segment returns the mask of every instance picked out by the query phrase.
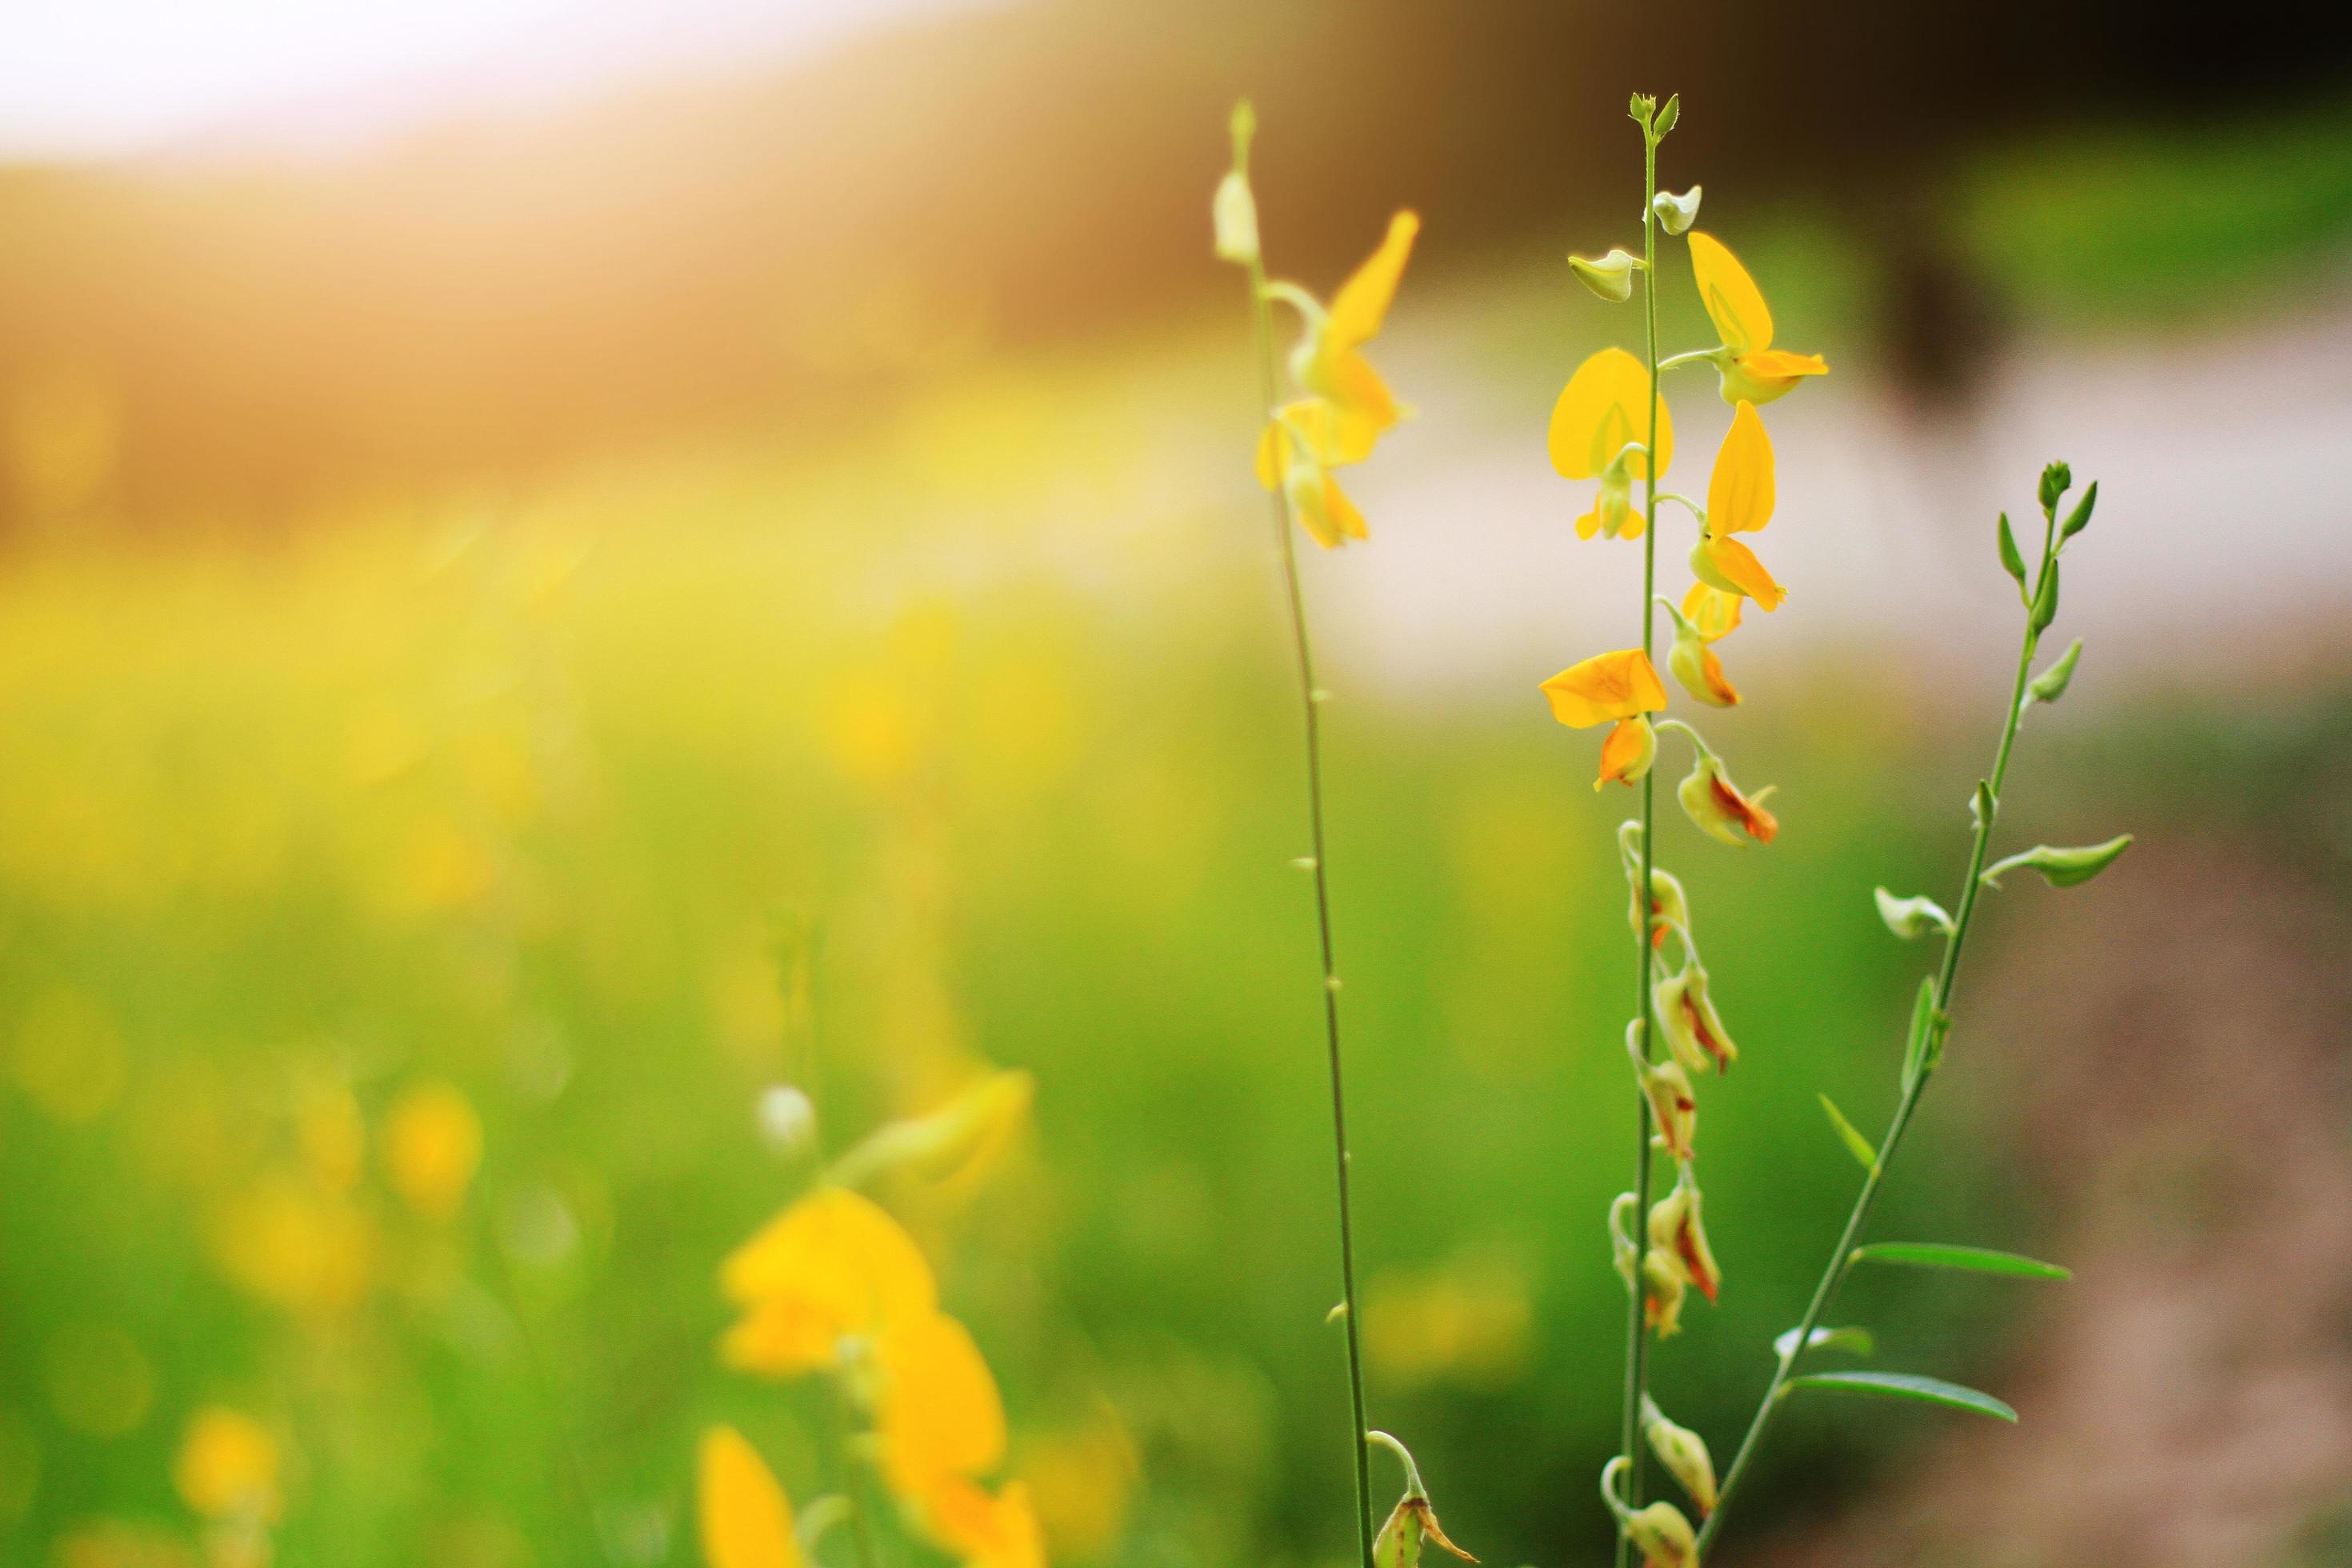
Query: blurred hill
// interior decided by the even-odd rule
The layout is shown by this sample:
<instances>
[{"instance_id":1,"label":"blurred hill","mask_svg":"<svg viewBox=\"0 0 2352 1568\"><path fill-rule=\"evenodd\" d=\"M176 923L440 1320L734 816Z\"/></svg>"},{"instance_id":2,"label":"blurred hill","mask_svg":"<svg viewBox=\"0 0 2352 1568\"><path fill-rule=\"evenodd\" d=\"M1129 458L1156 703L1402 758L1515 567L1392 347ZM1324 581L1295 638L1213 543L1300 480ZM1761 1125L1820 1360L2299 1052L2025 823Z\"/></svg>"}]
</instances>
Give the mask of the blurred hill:
<instances>
[{"instance_id":1,"label":"blurred hill","mask_svg":"<svg viewBox=\"0 0 2352 1568\"><path fill-rule=\"evenodd\" d=\"M806 442L896 389L1013 342L1086 342L1223 298L1231 282L1205 262L1204 196L1222 163L1225 104L1253 94L1268 126L1259 168L1285 268L1325 278L1353 258L1392 204L1415 203L1431 217L1426 268L1466 270L1504 247L1561 249L1580 222L1622 198L1622 104L1630 87L1688 95L1676 150L1737 202L1832 194L1868 230L1871 211L1916 212L1969 147L2056 123L2274 107L2319 96L2345 79L2352 31L2336 9L2241 29L2107 0L2000 0L1931 17L1847 2L1805 8L1561 5L1529 0L1445 8L1397 0L1142 7L1054 0L926 22L793 71L653 88L530 119L482 116L328 163L213 153L131 165L0 170L0 389L6 522L56 511L283 518L323 497L417 479L508 473L667 435L756 423Z\"/></svg>"}]
</instances>

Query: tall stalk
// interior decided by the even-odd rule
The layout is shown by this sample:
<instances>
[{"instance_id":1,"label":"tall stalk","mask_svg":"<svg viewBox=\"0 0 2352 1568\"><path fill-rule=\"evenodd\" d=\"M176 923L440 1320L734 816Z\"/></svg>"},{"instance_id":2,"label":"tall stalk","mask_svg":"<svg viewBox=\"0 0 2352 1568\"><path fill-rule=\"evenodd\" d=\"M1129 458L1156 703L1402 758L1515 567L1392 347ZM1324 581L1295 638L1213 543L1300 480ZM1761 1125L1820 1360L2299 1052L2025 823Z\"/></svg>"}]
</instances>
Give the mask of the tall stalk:
<instances>
[{"instance_id":1,"label":"tall stalk","mask_svg":"<svg viewBox=\"0 0 2352 1568\"><path fill-rule=\"evenodd\" d=\"M1649 374L1649 410L1644 442L1644 518L1641 646L1645 661L1652 653L1654 613L1659 405L1655 255L1656 138L1645 123L1643 289L1645 318L1645 361ZM1645 1320L1646 1294L1637 1253L1628 1308L1624 1386L1619 1453L1628 1458L1626 1502L1631 1508L1641 1506L1645 1458L1640 1428L1642 1405L1647 1391L1649 1335ZM1641 781L1642 855L1635 902L1643 916L1636 932L1639 1037L1645 1058L1654 1048L1653 995L1654 947L1650 933L1650 898L1654 870L1654 772L1646 770ZM1650 1207L1653 1127L1647 1095L1636 1084L1637 1131L1634 1223L1639 1228ZM1620 1568L1631 1563L1632 1540L1621 1530L1615 1557Z\"/></svg>"},{"instance_id":2,"label":"tall stalk","mask_svg":"<svg viewBox=\"0 0 2352 1568\"><path fill-rule=\"evenodd\" d=\"M1727 1509L1757 1455L1822 1316L1856 1258L1856 1247L1891 1164L1937 1064L1932 1049L1906 1077L1895 1111L1814 1291L1721 1483L1717 1505L1697 1535L1698 1548L1703 1554L1719 1532ZM2054 508L2045 505L2045 541L2004 721L1989 781L1978 793L1975 832L1966 877L1946 941L1932 994L1932 1020L1948 1013L1962 954L1983 885L1982 879L2013 743L2027 703L2028 679L2042 626L2034 607L2054 590L2057 558Z\"/></svg>"},{"instance_id":3,"label":"tall stalk","mask_svg":"<svg viewBox=\"0 0 2352 1568\"><path fill-rule=\"evenodd\" d=\"M1350 1179L1339 999L1327 862L1319 712L1324 695L1318 684L1286 490L1278 485L1272 490L1272 519L1282 560L1302 706L1311 852L1307 868L1313 879L1318 920L1335 1156L1337 1217L1340 1254L1341 1303L1351 1406L1351 1445L1360 1568L1373 1568L1369 1438L1355 1279ZM1247 266L1263 402L1266 419L1275 419L1280 401L1270 300L1263 262L1253 256Z\"/></svg>"}]
</instances>

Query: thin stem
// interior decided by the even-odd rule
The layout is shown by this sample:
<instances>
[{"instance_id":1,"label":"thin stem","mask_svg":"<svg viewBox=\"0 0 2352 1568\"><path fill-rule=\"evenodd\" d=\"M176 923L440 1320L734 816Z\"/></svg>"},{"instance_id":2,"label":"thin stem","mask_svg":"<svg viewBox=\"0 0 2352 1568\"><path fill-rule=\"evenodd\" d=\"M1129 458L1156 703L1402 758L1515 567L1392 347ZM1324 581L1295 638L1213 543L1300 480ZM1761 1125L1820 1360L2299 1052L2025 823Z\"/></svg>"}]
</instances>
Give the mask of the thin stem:
<instances>
[{"instance_id":1,"label":"thin stem","mask_svg":"<svg viewBox=\"0 0 2352 1568\"><path fill-rule=\"evenodd\" d=\"M1626 1466L1625 1504L1633 1509L1641 1507L1645 1456L1639 1439L1641 1406L1647 1394L1649 1338L1646 1321L1647 1286L1641 1265L1652 1178L1652 1121L1647 1097L1637 1085L1637 1143L1634 1183L1636 1256L1627 1316L1625 1374L1619 1453ZM1656 138L1644 125L1643 279L1645 360L1649 370L1649 407L1644 464L1644 527L1641 646L1645 660L1652 650L1654 616L1657 507L1660 500L1657 452L1660 408L1655 265ZM1652 994L1654 951L1650 924L1654 858L1654 770L1642 777L1642 856L1635 902L1643 916L1636 936L1640 1048L1646 1058L1653 1049ZM1616 1563L1624 1568L1632 1563L1632 1542L1622 1527L1617 1533Z\"/></svg>"},{"instance_id":2,"label":"thin stem","mask_svg":"<svg viewBox=\"0 0 2352 1568\"><path fill-rule=\"evenodd\" d=\"M1273 521L1283 564L1302 703L1313 879L1318 927L1333 1129L1343 1319L1352 1417L1351 1442L1360 1568L1373 1568L1369 1438L1355 1278L1350 1180L1337 977L1328 874L1319 716L1322 695L1317 683L1302 586L1286 490L1277 486L1272 499ZM1249 269L1262 397L1269 419L1275 415L1279 396L1268 289L1262 262L1252 260Z\"/></svg>"},{"instance_id":3,"label":"thin stem","mask_svg":"<svg viewBox=\"0 0 2352 1568\"><path fill-rule=\"evenodd\" d=\"M1855 1249L1882 1185L1934 1070L1927 1062L1906 1086L1881 1145L1805 1311L1719 1487L1717 1505L1697 1536L1702 1554L1717 1535L1731 1500L1759 1451L1800 1359L1810 1350L1811 1336L1854 1261ZM1972 923L2007 770L2021 718L2032 662L2040 638L2030 616L1989 784L1988 804L1977 824L1965 881L1939 965L1932 1005L1937 1014L1948 1013L1955 990L1961 954ZM2048 575L2054 554L2053 518L2046 521L2041 576Z\"/></svg>"}]
</instances>

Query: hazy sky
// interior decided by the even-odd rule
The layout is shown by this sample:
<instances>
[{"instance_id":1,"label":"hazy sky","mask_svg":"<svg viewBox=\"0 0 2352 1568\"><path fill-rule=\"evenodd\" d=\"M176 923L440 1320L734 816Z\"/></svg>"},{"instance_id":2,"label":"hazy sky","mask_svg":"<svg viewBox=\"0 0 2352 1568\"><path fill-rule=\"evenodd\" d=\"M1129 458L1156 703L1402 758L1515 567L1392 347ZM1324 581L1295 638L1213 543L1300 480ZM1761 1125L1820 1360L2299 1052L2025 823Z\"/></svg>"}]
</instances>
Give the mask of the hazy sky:
<instances>
[{"instance_id":1,"label":"hazy sky","mask_svg":"<svg viewBox=\"0 0 2352 1568\"><path fill-rule=\"evenodd\" d=\"M540 100L638 74L801 52L897 17L970 0L16 0L0 25L0 158L133 154L223 139L300 152L330 147L452 109Z\"/></svg>"}]
</instances>

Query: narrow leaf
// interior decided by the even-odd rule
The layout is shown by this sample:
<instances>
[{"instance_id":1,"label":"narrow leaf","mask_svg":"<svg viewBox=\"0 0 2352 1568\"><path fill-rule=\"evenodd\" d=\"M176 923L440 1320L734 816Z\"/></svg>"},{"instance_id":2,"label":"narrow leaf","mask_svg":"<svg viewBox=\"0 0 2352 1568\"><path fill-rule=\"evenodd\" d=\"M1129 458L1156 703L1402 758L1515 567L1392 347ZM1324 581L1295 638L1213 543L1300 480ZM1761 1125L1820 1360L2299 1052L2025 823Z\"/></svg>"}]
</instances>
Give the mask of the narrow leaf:
<instances>
[{"instance_id":1,"label":"narrow leaf","mask_svg":"<svg viewBox=\"0 0 2352 1568\"><path fill-rule=\"evenodd\" d=\"M2021 868L2039 871L2053 887L2073 887L2087 881L2100 874L2132 845L2133 836L2126 834L2095 846L2060 848L2043 845L2008 858L1983 871L1979 880L1998 890L2000 877Z\"/></svg>"},{"instance_id":2,"label":"narrow leaf","mask_svg":"<svg viewBox=\"0 0 2352 1568\"><path fill-rule=\"evenodd\" d=\"M2005 1403L1981 1392L1938 1379L1917 1374L1864 1371L1802 1374L1789 1380L1785 1386L1790 1390L1807 1388L1879 1397L1905 1399L1938 1405L2013 1423L2018 1414Z\"/></svg>"},{"instance_id":3,"label":"narrow leaf","mask_svg":"<svg viewBox=\"0 0 2352 1568\"><path fill-rule=\"evenodd\" d=\"M1860 1356L1867 1357L1874 1352L1874 1338L1869 1330L1859 1326L1833 1327L1815 1327L1810 1336L1808 1349L1835 1348ZM1777 1336L1774 1342L1775 1353L1784 1360L1790 1357L1796 1344L1797 1331L1793 1328Z\"/></svg>"},{"instance_id":4,"label":"narrow leaf","mask_svg":"<svg viewBox=\"0 0 2352 1568\"><path fill-rule=\"evenodd\" d=\"M2028 692L2029 701L2054 703L2068 689L2083 647L2082 640L2076 637L2055 661L2031 682Z\"/></svg>"},{"instance_id":5,"label":"narrow leaf","mask_svg":"<svg viewBox=\"0 0 2352 1568\"><path fill-rule=\"evenodd\" d=\"M2004 570L2016 583L2022 601L2026 593L2026 569L2005 510L1998 518L1997 542L2000 561Z\"/></svg>"},{"instance_id":6,"label":"narrow leaf","mask_svg":"<svg viewBox=\"0 0 2352 1568\"><path fill-rule=\"evenodd\" d=\"M2094 480L2080 502L2074 507L2061 527L2060 537L2061 545L2089 525L2097 497L2098 484Z\"/></svg>"},{"instance_id":7,"label":"narrow leaf","mask_svg":"<svg viewBox=\"0 0 2352 1568\"><path fill-rule=\"evenodd\" d=\"M1818 1095L1822 1105L1832 1126L1847 1149L1866 1171L1875 1173L1878 1166L1877 1157L1870 1143L1853 1125L1825 1092Z\"/></svg>"},{"instance_id":8,"label":"narrow leaf","mask_svg":"<svg viewBox=\"0 0 2352 1568\"><path fill-rule=\"evenodd\" d=\"M1892 933L1904 940L1915 940L1933 930L1949 935L1953 928L1951 917L1933 900L1924 895L1898 898L1882 886L1874 889L1874 899L1879 915Z\"/></svg>"},{"instance_id":9,"label":"narrow leaf","mask_svg":"<svg viewBox=\"0 0 2352 1568\"><path fill-rule=\"evenodd\" d=\"M2070 1269L2013 1253L1964 1246L1893 1242L1868 1244L1854 1250L1853 1260L1993 1274L2025 1279L2061 1280L2072 1279Z\"/></svg>"},{"instance_id":10,"label":"narrow leaf","mask_svg":"<svg viewBox=\"0 0 2352 1568\"><path fill-rule=\"evenodd\" d=\"M2036 637L2054 621L2058 610L2060 589L2060 569L2058 558L2054 554L2045 561L2042 583L2032 606L2029 625Z\"/></svg>"}]
</instances>

